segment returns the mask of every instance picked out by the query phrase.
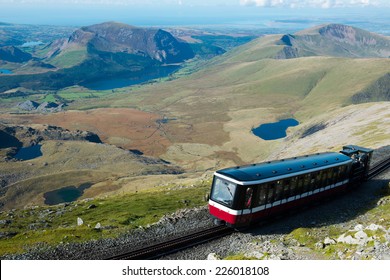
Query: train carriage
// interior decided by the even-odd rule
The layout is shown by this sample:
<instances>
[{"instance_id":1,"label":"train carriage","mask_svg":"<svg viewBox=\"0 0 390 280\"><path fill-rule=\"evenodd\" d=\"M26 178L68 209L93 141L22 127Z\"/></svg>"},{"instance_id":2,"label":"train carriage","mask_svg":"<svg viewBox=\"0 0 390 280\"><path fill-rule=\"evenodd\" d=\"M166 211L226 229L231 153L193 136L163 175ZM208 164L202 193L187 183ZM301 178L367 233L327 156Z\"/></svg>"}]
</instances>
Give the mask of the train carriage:
<instances>
[{"instance_id":1,"label":"train carriage","mask_svg":"<svg viewBox=\"0 0 390 280\"><path fill-rule=\"evenodd\" d=\"M332 196L354 186L367 175L372 150L350 145L344 147L340 153L330 152L310 155L224 169L215 172L209 202L209 210L211 215L215 217L216 222L236 227L248 225L273 216L326 197Z\"/></svg>"}]
</instances>

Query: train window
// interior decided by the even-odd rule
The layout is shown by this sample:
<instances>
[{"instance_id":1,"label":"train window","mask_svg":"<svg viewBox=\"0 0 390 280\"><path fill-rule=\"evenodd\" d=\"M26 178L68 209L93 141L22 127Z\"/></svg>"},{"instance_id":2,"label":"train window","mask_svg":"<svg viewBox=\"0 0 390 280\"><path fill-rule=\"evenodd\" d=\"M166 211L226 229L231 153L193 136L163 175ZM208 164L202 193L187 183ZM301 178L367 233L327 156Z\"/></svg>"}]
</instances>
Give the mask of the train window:
<instances>
[{"instance_id":1,"label":"train window","mask_svg":"<svg viewBox=\"0 0 390 280\"><path fill-rule=\"evenodd\" d=\"M311 175L309 174L305 174L303 177L304 182L303 185L303 193L309 191L311 187L310 183L311 177Z\"/></svg>"},{"instance_id":2,"label":"train window","mask_svg":"<svg viewBox=\"0 0 390 280\"><path fill-rule=\"evenodd\" d=\"M320 171L316 173L316 177L315 182L316 180L316 184L315 188L317 189L321 187L322 181L321 182L322 171Z\"/></svg>"},{"instance_id":3,"label":"train window","mask_svg":"<svg viewBox=\"0 0 390 280\"><path fill-rule=\"evenodd\" d=\"M220 202L226 205L231 207L233 203L233 200L236 189L236 184L234 184L228 181L226 181L217 177L216 176L214 181L211 195L211 199L217 202Z\"/></svg>"},{"instance_id":4,"label":"train window","mask_svg":"<svg viewBox=\"0 0 390 280\"><path fill-rule=\"evenodd\" d=\"M268 184L268 188L267 203L271 203L275 201L275 184L276 183L272 182Z\"/></svg>"},{"instance_id":5,"label":"train window","mask_svg":"<svg viewBox=\"0 0 390 280\"><path fill-rule=\"evenodd\" d=\"M276 181L275 193L275 197L274 200L277 201L281 199L282 199L283 195L283 181L281 180L277 180L279 181Z\"/></svg>"},{"instance_id":6,"label":"train window","mask_svg":"<svg viewBox=\"0 0 390 280\"><path fill-rule=\"evenodd\" d=\"M303 176L299 176L297 182L297 194L302 194L303 192L304 181L304 177Z\"/></svg>"},{"instance_id":7,"label":"train window","mask_svg":"<svg viewBox=\"0 0 390 280\"><path fill-rule=\"evenodd\" d=\"M344 165L342 166L340 166L339 171L339 181L341 181L345 180L346 175L345 177L346 171L346 166Z\"/></svg>"},{"instance_id":8,"label":"train window","mask_svg":"<svg viewBox=\"0 0 390 280\"><path fill-rule=\"evenodd\" d=\"M314 172L310 174L310 190L312 191L316 189L318 184L317 183L317 176L318 172Z\"/></svg>"},{"instance_id":9,"label":"train window","mask_svg":"<svg viewBox=\"0 0 390 280\"><path fill-rule=\"evenodd\" d=\"M320 171L322 180L321 182L321 186L322 188L326 186L327 182L327 175L326 170L322 170Z\"/></svg>"},{"instance_id":10,"label":"train window","mask_svg":"<svg viewBox=\"0 0 390 280\"><path fill-rule=\"evenodd\" d=\"M291 181L290 179L286 179L282 182L284 182L283 187L283 197L281 198L287 198L291 196L290 189L290 185Z\"/></svg>"},{"instance_id":11,"label":"train window","mask_svg":"<svg viewBox=\"0 0 390 280\"><path fill-rule=\"evenodd\" d=\"M290 194L291 196L295 196L297 193L297 177L292 177L290 183Z\"/></svg>"},{"instance_id":12,"label":"train window","mask_svg":"<svg viewBox=\"0 0 390 280\"><path fill-rule=\"evenodd\" d=\"M332 184L333 178L333 172L332 168L329 168L326 172L327 175L325 176L327 177L326 186L328 186Z\"/></svg>"},{"instance_id":13,"label":"train window","mask_svg":"<svg viewBox=\"0 0 390 280\"><path fill-rule=\"evenodd\" d=\"M267 193L267 184L263 184L259 186L258 191L258 202L257 206L264 205L266 203Z\"/></svg>"},{"instance_id":14,"label":"train window","mask_svg":"<svg viewBox=\"0 0 390 280\"><path fill-rule=\"evenodd\" d=\"M338 167L334 167L333 169L332 167L332 181L331 183L333 184L337 182L338 180L339 171L338 173Z\"/></svg>"},{"instance_id":15,"label":"train window","mask_svg":"<svg viewBox=\"0 0 390 280\"><path fill-rule=\"evenodd\" d=\"M253 189L250 187L249 186L246 190L245 199L245 205L244 205L246 209L251 208L252 200L253 193Z\"/></svg>"}]
</instances>

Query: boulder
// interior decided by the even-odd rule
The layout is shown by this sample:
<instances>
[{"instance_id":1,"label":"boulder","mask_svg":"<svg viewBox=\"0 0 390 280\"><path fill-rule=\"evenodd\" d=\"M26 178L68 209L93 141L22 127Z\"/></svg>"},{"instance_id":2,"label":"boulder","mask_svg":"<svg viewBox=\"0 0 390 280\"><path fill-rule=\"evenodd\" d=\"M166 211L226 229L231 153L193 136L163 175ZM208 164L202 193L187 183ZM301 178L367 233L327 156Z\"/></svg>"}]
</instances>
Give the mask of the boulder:
<instances>
[{"instance_id":1,"label":"boulder","mask_svg":"<svg viewBox=\"0 0 390 280\"><path fill-rule=\"evenodd\" d=\"M220 260L220 257L215 253L210 253L209 255L208 253L207 260Z\"/></svg>"},{"instance_id":2,"label":"boulder","mask_svg":"<svg viewBox=\"0 0 390 280\"><path fill-rule=\"evenodd\" d=\"M369 237L368 236L364 231L360 230L361 231L356 232L354 236L355 236L356 239L361 240L365 240Z\"/></svg>"},{"instance_id":3,"label":"boulder","mask_svg":"<svg viewBox=\"0 0 390 280\"><path fill-rule=\"evenodd\" d=\"M77 219L77 225L79 226L83 225L84 222L83 221L79 216Z\"/></svg>"},{"instance_id":4,"label":"boulder","mask_svg":"<svg viewBox=\"0 0 390 280\"><path fill-rule=\"evenodd\" d=\"M338 237L337 241L338 243L353 244L359 244L359 240L354 238L350 235L345 236L345 234L342 234L342 235Z\"/></svg>"},{"instance_id":5,"label":"boulder","mask_svg":"<svg viewBox=\"0 0 390 280\"><path fill-rule=\"evenodd\" d=\"M355 226L354 229L356 231L362 231L364 229L363 225L359 224Z\"/></svg>"},{"instance_id":6,"label":"boulder","mask_svg":"<svg viewBox=\"0 0 390 280\"><path fill-rule=\"evenodd\" d=\"M333 245L337 243L336 240L335 240L332 238L327 237L325 238L323 243L327 246L328 245Z\"/></svg>"},{"instance_id":7,"label":"boulder","mask_svg":"<svg viewBox=\"0 0 390 280\"><path fill-rule=\"evenodd\" d=\"M379 225L373 224L371 224L367 227L366 228L367 230L376 231L381 228L382 230L383 228L383 227Z\"/></svg>"}]
</instances>

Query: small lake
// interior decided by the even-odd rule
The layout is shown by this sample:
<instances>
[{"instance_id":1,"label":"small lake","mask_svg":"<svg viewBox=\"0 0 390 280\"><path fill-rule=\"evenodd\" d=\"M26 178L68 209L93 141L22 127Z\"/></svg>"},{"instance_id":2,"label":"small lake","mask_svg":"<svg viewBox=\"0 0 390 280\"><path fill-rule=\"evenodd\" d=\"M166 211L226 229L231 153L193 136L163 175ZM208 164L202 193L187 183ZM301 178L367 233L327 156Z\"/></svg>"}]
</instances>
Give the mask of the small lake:
<instances>
[{"instance_id":1,"label":"small lake","mask_svg":"<svg viewBox=\"0 0 390 280\"><path fill-rule=\"evenodd\" d=\"M0 74L12 74L14 73L10 70L6 69L1 69L0 67Z\"/></svg>"},{"instance_id":2,"label":"small lake","mask_svg":"<svg viewBox=\"0 0 390 280\"><path fill-rule=\"evenodd\" d=\"M164 66L159 68L155 71L147 73L146 70L143 75L128 77L110 78L92 82L83 83L81 85L91 90L109 90L126 87L134 85L139 84L155 79L165 77L177 70L181 66L172 65L174 66Z\"/></svg>"},{"instance_id":3,"label":"small lake","mask_svg":"<svg viewBox=\"0 0 390 280\"><path fill-rule=\"evenodd\" d=\"M34 146L26 147L22 147L14 157L15 158L19 160L29 160L34 159L38 157L42 156L41 147L43 145L32 145Z\"/></svg>"},{"instance_id":4,"label":"small lake","mask_svg":"<svg viewBox=\"0 0 390 280\"><path fill-rule=\"evenodd\" d=\"M88 183L81 184L79 187L71 186L64 187L53 191L47 192L44 195L45 201L43 202L47 205L54 205L66 202L70 202L75 201L80 197L83 195L84 191L85 190L92 186L93 184L88 182Z\"/></svg>"},{"instance_id":5,"label":"small lake","mask_svg":"<svg viewBox=\"0 0 390 280\"><path fill-rule=\"evenodd\" d=\"M286 119L278 121L279 122L262 124L259 127L252 129L252 133L257 136L264 140L274 140L286 137L287 136L286 131L288 127L300 125L298 121L292 118L288 119Z\"/></svg>"},{"instance_id":6,"label":"small lake","mask_svg":"<svg viewBox=\"0 0 390 280\"><path fill-rule=\"evenodd\" d=\"M27 42L20 46L23 47L32 47L44 44L43 42L39 41L29 41L31 42Z\"/></svg>"}]
</instances>

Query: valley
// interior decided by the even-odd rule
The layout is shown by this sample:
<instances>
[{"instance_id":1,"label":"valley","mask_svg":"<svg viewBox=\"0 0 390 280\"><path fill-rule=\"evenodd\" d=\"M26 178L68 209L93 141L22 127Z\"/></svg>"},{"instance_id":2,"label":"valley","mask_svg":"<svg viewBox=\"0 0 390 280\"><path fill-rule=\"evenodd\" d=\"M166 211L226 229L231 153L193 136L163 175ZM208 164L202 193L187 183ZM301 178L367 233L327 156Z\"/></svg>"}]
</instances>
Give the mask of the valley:
<instances>
[{"instance_id":1,"label":"valley","mask_svg":"<svg viewBox=\"0 0 390 280\"><path fill-rule=\"evenodd\" d=\"M117 199L123 195L149 194L171 186L180 186L186 190L201 186L195 205L202 205L202 197L214 171L226 167L326 151L338 151L343 145L354 144L376 149L390 144L390 97L389 93L390 41L388 37L344 25L328 24L291 34L264 35L258 38L248 37L210 37L177 31L187 42L159 29L141 29L111 22L77 29L66 39L59 39L40 50L46 53L43 62L54 67L31 74L19 72L10 61L0 66L16 73L0 74L0 136L10 141L0 149L1 209L6 210L48 206L47 196L65 188L83 189L74 200L83 201L90 199ZM135 73L142 76L148 67L155 69L178 63L182 67L167 76L135 85L97 90L84 86L88 82L100 81L108 76L129 78ZM297 120L300 124L287 128L286 137L274 140L263 140L251 132L260 125L290 118ZM67 105L55 112L27 111L16 105L27 100L34 102L54 102ZM17 160L13 157L19 148L40 144L42 156L28 160ZM123 43L120 39L124 33L134 35L138 39ZM99 141L73 136L89 134L96 135ZM186 207L181 202L168 211ZM196 43L203 41L205 45L193 47L189 42ZM136 41L148 42L140 46L131 45ZM159 212L153 221L162 216Z\"/></svg>"}]
</instances>

